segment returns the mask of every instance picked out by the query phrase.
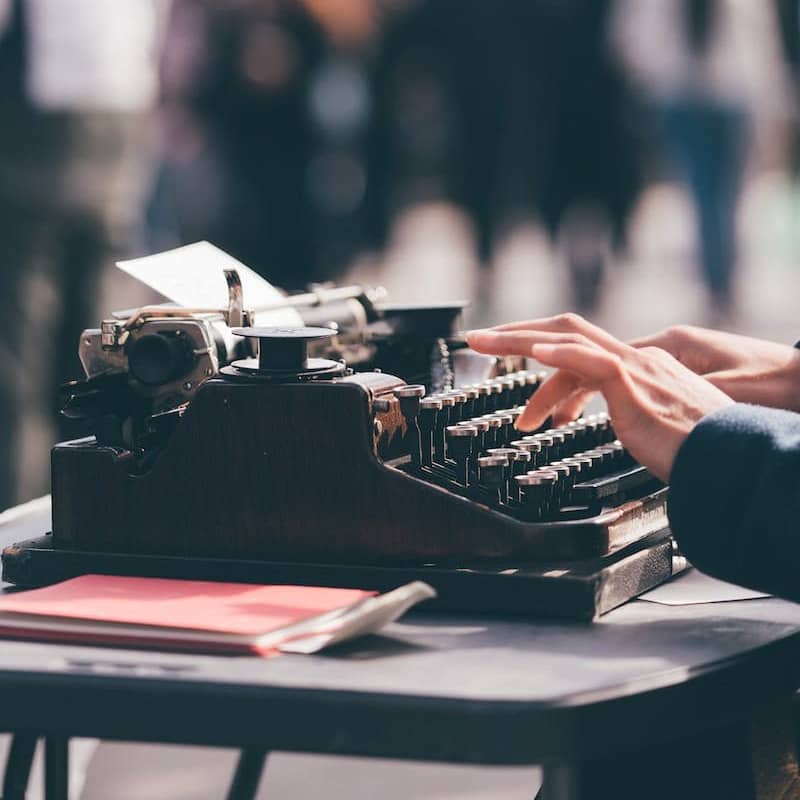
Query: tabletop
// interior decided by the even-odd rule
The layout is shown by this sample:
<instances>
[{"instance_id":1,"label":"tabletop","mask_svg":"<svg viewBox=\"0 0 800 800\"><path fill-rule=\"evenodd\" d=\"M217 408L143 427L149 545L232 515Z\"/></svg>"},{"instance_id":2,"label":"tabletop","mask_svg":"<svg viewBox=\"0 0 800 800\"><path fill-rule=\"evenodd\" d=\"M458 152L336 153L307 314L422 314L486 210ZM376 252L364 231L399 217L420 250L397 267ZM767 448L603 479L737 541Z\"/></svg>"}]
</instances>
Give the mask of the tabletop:
<instances>
[{"instance_id":1,"label":"tabletop","mask_svg":"<svg viewBox=\"0 0 800 800\"><path fill-rule=\"evenodd\" d=\"M772 598L702 605L670 606L635 600L588 625L415 613L386 628L384 632L315 656L283 655L272 658L192 655L7 641L0 648L0 728L19 730L29 726L51 734L424 759L478 763L523 764L631 749L734 718L799 684L800 606ZM42 500L0 516L0 546L41 534L49 525L49 504Z\"/></svg>"}]
</instances>

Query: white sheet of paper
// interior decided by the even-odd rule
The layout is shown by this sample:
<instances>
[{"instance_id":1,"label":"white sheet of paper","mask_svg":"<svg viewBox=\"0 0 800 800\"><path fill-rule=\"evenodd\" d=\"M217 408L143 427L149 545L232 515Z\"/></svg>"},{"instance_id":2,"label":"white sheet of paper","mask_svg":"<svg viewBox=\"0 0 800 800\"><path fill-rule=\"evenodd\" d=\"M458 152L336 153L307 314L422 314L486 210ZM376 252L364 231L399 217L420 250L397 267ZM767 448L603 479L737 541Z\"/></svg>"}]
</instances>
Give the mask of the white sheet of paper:
<instances>
[{"instance_id":1,"label":"white sheet of paper","mask_svg":"<svg viewBox=\"0 0 800 800\"><path fill-rule=\"evenodd\" d=\"M287 641L278 642L277 646L282 652L310 654L345 641L376 632L397 619L414 605L424 600L436 597L437 593L432 587L421 581L414 581L389 592L369 598L342 612L334 612L310 623L311 629L303 635L290 637ZM274 636L285 636L285 632L277 631ZM262 645L270 637L268 635L261 640ZM303 622L297 626L302 629Z\"/></svg>"},{"instance_id":2,"label":"white sheet of paper","mask_svg":"<svg viewBox=\"0 0 800 800\"><path fill-rule=\"evenodd\" d=\"M650 591L639 596L639 599L668 605L685 605L765 598L770 595L731 584L711 577L694 568L690 568L673 579Z\"/></svg>"},{"instance_id":3,"label":"white sheet of paper","mask_svg":"<svg viewBox=\"0 0 800 800\"><path fill-rule=\"evenodd\" d=\"M182 306L225 309L228 303L228 291L223 270L236 268L241 280L245 309L257 309L277 303L283 299L283 295L267 281L247 266L207 241L203 241L153 255L131 260L116 262L119 268L172 301ZM292 308L285 307L278 310L256 312L254 324L262 326L300 326L302 322L300 315Z\"/></svg>"}]
</instances>

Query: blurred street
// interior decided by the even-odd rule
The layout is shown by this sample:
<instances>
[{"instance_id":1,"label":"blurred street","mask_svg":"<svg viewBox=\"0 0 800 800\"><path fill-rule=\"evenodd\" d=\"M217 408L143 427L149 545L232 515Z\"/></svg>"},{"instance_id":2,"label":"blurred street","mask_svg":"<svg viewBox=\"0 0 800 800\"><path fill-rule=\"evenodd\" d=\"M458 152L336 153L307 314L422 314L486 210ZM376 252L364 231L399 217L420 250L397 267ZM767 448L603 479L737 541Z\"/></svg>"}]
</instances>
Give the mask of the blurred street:
<instances>
[{"instance_id":1,"label":"blurred street","mask_svg":"<svg viewBox=\"0 0 800 800\"><path fill-rule=\"evenodd\" d=\"M646 190L636 208L631 224L629 253L611 264L600 306L589 318L624 340L676 324L693 324L792 343L799 337L796 297L800 291L800 266L796 257L800 246L800 190L779 174L755 177L745 188L739 216L740 243L735 312L721 317L710 306L698 278L694 254L696 245L691 213L684 192L674 184L656 184ZM473 259L469 226L455 208L442 204L416 208L397 221L391 247L382 261L356 263L344 280L385 285L393 300L418 302L462 298L472 300L464 321L465 329L575 310L568 291L566 269L558 251L535 224L523 224L504 238L492 269L481 269Z\"/></svg>"},{"instance_id":2,"label":"blurred street","mask_svg":"<svg viewBox=\"0 0 800 800\"><path fill-rule=\"evenodd\" d=\"M0 510L50 491L49 448L67 437L56 388L81 374L75 351L79 333L117 311L147 304L157 299L111 264L206 238L288 291L316 282L386 286L391 303L469 300L464 329L576 310L624 340L678 324L700 325L790 343L800 338L800 45L800 17L796 0L756 3L751 0L560 0L556 4L506 0L501 13L485 0L148 0L116 0L112 7L93 0L0 0L0 98L5 115L0 131L0 417ZM320 797L354 800L533 800L539 784L538 768L500 769L276 753L269 760L258 797L267 800ZM207 800L223 797L235 767L235 751L86 741L74 744L74 775L82 800ZM29 797L41 800L40 769Z\"/></svg>"}]
</instances>

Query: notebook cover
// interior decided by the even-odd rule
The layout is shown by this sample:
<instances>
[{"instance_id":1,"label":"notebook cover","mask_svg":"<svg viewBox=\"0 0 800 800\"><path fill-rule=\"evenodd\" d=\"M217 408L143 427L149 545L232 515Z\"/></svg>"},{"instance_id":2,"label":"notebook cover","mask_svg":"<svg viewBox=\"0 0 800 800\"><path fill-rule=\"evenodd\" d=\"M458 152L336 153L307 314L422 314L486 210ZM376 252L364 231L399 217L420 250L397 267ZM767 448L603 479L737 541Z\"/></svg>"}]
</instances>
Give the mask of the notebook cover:
<instances>
[{"instance_id":1,"label":"notebook cover","mask_svg":"<svg viewBox=\"0 0 800 800\"><path fill-rule=\"evenodd\" d=\"M346 607L372 596L375 592L350 589L277 585L260 585L152 578L93 575L85 575L44 588L0 596L0 615L11 612L34 616L36 623L28 630L19 627L19 617L14 626L4 625L0 616L0 632L13 637L56 639L60 641L81 641L89 643L119 643L197 648L253 650L247 642L232 641L231 637L256 637L302 620ZM119 625L119 633L109 632L106 625L102 633L89 630L66 631L70 620L84 624L89 621ZM178 637L182 631L207 634L188 642L170 641L169 634L173 629ZM158 639L151 639L143 626L150 626ZM55 618L54 630L47 630L47 618ZM125 626L137 626L135 630L127 630Z\"/></svg>"}]
</instances>

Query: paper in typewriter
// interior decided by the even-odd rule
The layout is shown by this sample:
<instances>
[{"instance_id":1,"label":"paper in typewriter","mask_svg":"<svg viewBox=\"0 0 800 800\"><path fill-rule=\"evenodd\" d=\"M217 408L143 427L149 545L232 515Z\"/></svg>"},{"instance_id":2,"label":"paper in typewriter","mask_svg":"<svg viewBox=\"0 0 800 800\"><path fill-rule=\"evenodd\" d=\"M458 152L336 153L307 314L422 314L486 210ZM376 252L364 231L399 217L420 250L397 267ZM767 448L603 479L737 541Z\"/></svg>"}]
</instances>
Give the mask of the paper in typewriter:
<instances>
[{"instance_id":1,"label":"paper in typewriter","mask_svg":"<svg viewBox=\"0 0 800 800\"><path fill-rule=\"evenodd\" d=\"M206 241L196 243L142 258L117 262L117 267L178 305L189 307L224 309L228 304L228 290L224 275L226 269L237 269L242 285L244 308L255 311L255 326L303 325L298 312L290 307L274 308L285 300L284 295L257 273L219 248Z\"/></svg>"}]
</instances>

